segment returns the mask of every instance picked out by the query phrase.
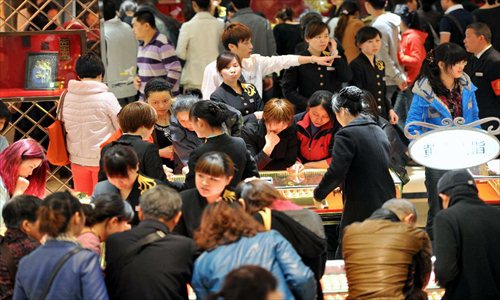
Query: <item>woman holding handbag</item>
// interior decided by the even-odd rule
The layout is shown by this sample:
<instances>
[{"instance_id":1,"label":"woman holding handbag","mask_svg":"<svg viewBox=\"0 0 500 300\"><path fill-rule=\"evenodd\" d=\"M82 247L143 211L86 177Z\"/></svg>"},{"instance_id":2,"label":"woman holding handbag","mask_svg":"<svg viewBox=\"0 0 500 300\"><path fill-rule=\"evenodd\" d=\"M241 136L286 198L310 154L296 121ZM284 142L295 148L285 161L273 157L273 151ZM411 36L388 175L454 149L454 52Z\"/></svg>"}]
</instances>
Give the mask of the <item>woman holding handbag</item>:
<instances>
[{"instance_id":1,"label":"woman holding handbag","mask_svg":"<svg viewBox=\"0 0 500 300\"><path fill-rule=\"evenodd\" d=\"M65 96L61 97L62 104L60 104L62 118L66 132L66 139L75 190L91 195L98 180L100 145L108 139L119 127L117 115L121 108L117 99L114 94L108 91L108 87L102 81L104 73L104 65L98 56L89 53L80 57L76 63L76 71L80 80L70 80L68 84L68 90Z\"/></svg>"},{"instance_id":2,"label":"woman holding handbag","mask_svg":"<svg viewBox=\"0 0 500 300\"><path fill-rule=\"evenodd\" d=\"M98 256L91 251L81 247L76 238L84 228L85 218L79 200L66 191L53 193L44 200L40 212L40 231L47 234L47 239L46 243L21 260L16 279L13 299L92 299L97 300L108 299L108 296L102 273L100 269Z\"/></svg>"}]
</instances>

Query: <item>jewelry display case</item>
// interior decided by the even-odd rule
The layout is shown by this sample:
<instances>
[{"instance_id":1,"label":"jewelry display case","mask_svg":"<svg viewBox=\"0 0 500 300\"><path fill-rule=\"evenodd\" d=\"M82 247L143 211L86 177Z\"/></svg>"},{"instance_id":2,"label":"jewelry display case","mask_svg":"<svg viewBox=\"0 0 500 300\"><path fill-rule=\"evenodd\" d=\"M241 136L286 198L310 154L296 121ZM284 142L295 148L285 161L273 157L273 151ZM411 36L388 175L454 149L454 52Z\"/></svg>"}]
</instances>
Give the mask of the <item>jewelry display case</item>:
<instances>
[{"instance_id":1,"label":"jewelry display case","mask_svg":"<svg viewBox=\"0 0 500 300\"><path fill-rule=\"evenodd\" d=\"M0 99L31 98L36 97L37 100L47 98L58 98L70 79L77 79L75 68L76 59L86 52L85 30L67 30L63 31L55 30L54 31L24 32L0 32L0 77Z\"/></svg>"},{"instance_id":2,"label":"jewelry display case","mask_svg":"<svg viewBox=\"0 0 500 300\"><path fill-rule=\"evenodd\" d=\"M474 178L479 192L479 197L487 203L491 205L500 206L500 159L494 159L485 164L475 167L468 169L471 174Z\"/></svg>"},{"instance_id":3,"label":"jewelry display case","mask_svg":"<svg viewBox=\"0 0 500 300\"><path fill-rule=\"evenodd\" d=\"M326 199L329 207L321 209L316 209L313 197L313 190L320 182L327 169L307 169L298 173L290 173L287 171L263 171L259 172L261 179L269 181L272 184L282 193L285 198L292 201L296 204L316 211L321 217L325 225L339 224L343 208L342 199L342 194L333 192L328 195ZM395 183L396 197L401 197L403 185L401 181L396 175L391 172L392 177ZM177 182L184 182L185 175L174 175L173 180ZM364 189L361 185L359 188Z\"/></svg>"}]
</instances>

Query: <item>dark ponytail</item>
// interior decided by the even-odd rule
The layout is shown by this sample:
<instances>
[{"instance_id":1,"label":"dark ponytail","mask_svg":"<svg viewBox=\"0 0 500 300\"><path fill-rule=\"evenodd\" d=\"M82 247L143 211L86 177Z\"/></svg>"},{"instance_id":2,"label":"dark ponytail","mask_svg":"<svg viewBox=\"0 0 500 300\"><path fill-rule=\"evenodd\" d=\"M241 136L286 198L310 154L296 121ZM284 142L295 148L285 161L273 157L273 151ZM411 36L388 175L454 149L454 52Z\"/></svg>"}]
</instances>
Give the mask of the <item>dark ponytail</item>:
<instances>
[{"instance_id":1,"label":"dark ponytail","mask_svg":"<svg viewBox=\"0 0 500 300\"><path fill-rule=\"evenodd\" d=\"M340 6L339 13L339 19L336 27L334 31L334 36L338 41L342 41L342 38L345 32L350 16L352 16L356 14L359 10L358 4L354 2L346 1Z\"/></svg>"},{"instance_id":2,"label":"dark ponytail","mask_svg":"<svg viewBox=\"0 0 500 300\"><path fill-rule=\"evenodd\" d=\"M280 19L284 22L288 21L292 21L294 20L294 16L295 14L292 8L290 7L286 7L282 9L276 14L276 18Z\"/></svg>"},{"instance_id":3,"label":"dark ponytail","mask_svg":"<svg viewBox=\"0 0 500 300\"><path fill-rule=\"evenodd\" d=\"M334 95L332 99L332 107L333 111L338 113L342 107L347 109L351 115L355 116L360 114L363 110L363 100L365 96L364 92L356 86L347 86L349 87L342 88L339 93Z\"/></svg>"},{"instance_id":4,"label":"dark ponytail","mask_svg":"<svg viewBox=\"0 0 500 300\"><path fill-rule=\"evenodd\" d=\"M120 196L116 194L105 194L97 197L91 204L87 204L83 205L83 211L86 218L85 222L85 226L89 227L102 222L113 217L117 217L118 221L130 221L134 217L134 213L132 208L128 202L122 200Z\"/></svg>"},{"instance_id":5,"label":"dark ponytail","mask_svg":"<svg viewBox=\"0 0 500 300\"><path fill-rule=\"evenodd\" d=\"M452 43L444 43L428 53L422 65L417 81L426 78L431 86L434 93L438 96L446 96L449 94L449 90L444 85L440 77L441 71L439 67L439 62L444 62L444 68L447 69L460 62L467 61L468 55L463 48L456 44Z\"/></svg>"},{"instance_id":6,"label":"dark ponytail","mask_svg":"<svg viewBox=\"0 0 500 300\"><path fill-rule=\"evenodd\" d=\"M50 195L45 198L40 209L40 231L54 238L68 231L70 221L76 212L82 213L82 206L78 199L66 190L65 192L57 192Z\"/></svg>"},{"instance_id":7,"label":"dark ponytail","mask_svg":"<svg viewBox=\"0 0 500 300\"><path fill-rule=\"evenodd\" d=\"M227 107L224 103L217 102L210 100L202 100L195 103L192 107L190 111L190 118L193 119L199 118L205 120L209 126L214 127L221 127L230 115L229 109Z\"/></svg>"}]
</instances>

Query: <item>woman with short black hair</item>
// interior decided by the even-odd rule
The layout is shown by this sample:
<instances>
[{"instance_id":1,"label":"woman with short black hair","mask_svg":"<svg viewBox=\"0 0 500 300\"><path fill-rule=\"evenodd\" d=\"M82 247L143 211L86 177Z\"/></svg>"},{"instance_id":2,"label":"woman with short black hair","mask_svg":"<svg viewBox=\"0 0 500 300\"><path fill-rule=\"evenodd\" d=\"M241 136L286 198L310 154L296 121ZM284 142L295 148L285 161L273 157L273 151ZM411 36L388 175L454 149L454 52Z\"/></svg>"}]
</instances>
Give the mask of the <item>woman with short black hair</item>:
<instances>
[{"instance_id":1,"label":"woman with short black hair","mask_svg":"<svg viewBox=\"0 0 500 300\"><path fill-rule=\"evenodd\" d=\"M385 74L385 66L384 62L376 57L382 45L382 33L374 27L369 26L365 26L358 31L356 35L356 46L362 51L349 65L353 73L353 77L349 84L358 87L371 93L377 102L378 114L388 121L392 124L397 124L398 117L392 106L391 99L386 98L386 85L384 80Z\"/></svg>"}]
</instances>

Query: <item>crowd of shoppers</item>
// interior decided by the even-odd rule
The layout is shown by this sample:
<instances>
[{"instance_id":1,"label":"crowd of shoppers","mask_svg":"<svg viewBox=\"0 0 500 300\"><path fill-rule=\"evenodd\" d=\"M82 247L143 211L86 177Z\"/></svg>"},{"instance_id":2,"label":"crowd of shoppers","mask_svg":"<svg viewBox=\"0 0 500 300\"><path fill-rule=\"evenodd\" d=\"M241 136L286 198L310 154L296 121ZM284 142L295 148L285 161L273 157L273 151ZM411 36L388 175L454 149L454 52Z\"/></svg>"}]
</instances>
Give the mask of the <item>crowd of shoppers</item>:
<instances>
[{"instance_id":1,"label":"crowd of shoppers","mask_svg":"<svg viewBox=\"0 0 500 300\"><path fill-rule=\"evenodd\" d=\"M367 298L425 299L431 268L430 256L434 250L436 278L448 299L500 299L500 283L498 209L481 202L473 178L464 171L425 170L429 208L426 230L416 229L416 208L406 200L396 199L390 168L406 183L406 141L399 135L407 123L410 134L427 132L413 121L441 125L444 119L463 118L465 123L500 115L500 88L497 20L490 15L499 7L495 2L471 13L459 0L440 0L443 16L435 22L430 4L411 0L390 9L386 0L367 0L362 7L352 1L337 3L328 22L312 11L297 21L291 8L285 8L276 16L280 23L272 29L271 22L251 9L249 0L233 0L224 25L211 0L195 0L191 3L196 14L179 28L151 5L125 1L119 9L110 1L103 2L103 60L93 53L80 56L74 66L79 79L70 80L61 105L74 189L91 196L91 204L83 205L70 192L45 193L48 165L42 145L32 139L20 140L8 145L0 135L0 235L0 299L143 299L188 299L188 283L200 299L323 299L321 279L325 271L327 240L320 216L287 200L271 183L258 179L260 170L289 170L297 173L306 168L328 169L314 192L315 205L322 207L328 194L342 190L343 208L336 259L344 258L350 299ZM45 16L38 16L39 27L59 26L49 18L55 8L47 4ZM6 105L0 105L0 132L7 127L11 116ZM184 183L173 182L172 173L187 175ZM98 24L86 13L85 23ZM366 9L368 19L360 19Z\"/></svg>"}]
</instances>

